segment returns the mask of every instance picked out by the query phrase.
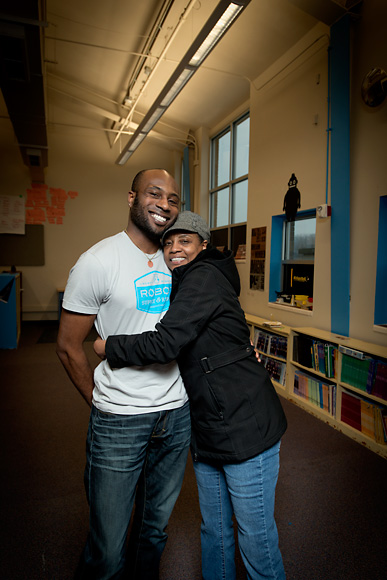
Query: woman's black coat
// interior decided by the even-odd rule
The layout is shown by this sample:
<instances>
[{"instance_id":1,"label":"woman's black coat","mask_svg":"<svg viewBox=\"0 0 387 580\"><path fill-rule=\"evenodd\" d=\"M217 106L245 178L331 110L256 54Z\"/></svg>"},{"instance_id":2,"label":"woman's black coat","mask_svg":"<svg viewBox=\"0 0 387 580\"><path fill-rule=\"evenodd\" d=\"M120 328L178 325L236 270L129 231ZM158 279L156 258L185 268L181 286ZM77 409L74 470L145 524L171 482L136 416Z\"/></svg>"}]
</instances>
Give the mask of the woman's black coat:
<instances>
[{"instance_id":1,"label":"woman's black coat","mask_svg":"<svg viewBox=\"0 0 387 580\"><path fill-rule=\"evenodd\" d=\"M214 248L208 248L200 253L192 262L173 270L171 306L163 318L156 326L156 330L134 335L120 335L108 338L106 345L106 357L112 368L157 363L166 363L176 359L190 400L192 425L191 449L195 460L230 463L244 461L268 449L278 441L286 430L287 423L281 404L266 369L257 361L250 339L249 330L238 299L240 288L239 276L232 253L222 253Z\"/></svg>"}]
</instances>

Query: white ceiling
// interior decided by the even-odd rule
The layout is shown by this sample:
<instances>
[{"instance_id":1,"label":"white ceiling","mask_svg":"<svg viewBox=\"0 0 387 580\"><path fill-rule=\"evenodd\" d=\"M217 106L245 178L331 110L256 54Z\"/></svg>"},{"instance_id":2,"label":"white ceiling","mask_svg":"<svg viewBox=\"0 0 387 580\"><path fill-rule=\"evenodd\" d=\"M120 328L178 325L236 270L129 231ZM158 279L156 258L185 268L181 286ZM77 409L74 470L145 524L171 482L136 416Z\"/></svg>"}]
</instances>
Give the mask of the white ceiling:
<instances>
[{"instance_id":1,"label":"white ceiling","mask_svg":"<svg viewBox=\"0 0 387 580\"><path fill-rule=\"evenodd\" d=\"M154 22L166 0L45 0L29 0L39 3L40 19L48 24L40 27L47 126L85 127L106 132L111 143L131 110L123 104L131 77L149 36ZM345 11L345 0L252 0L176 99L154 129L158 132L174 134L166 125L185 132L196 130L199 126L214 127L226 114L249 98L250 81L256 78L285 53L321 20L328 24ZM133 123L125 128L126 132L133 131L149 108L202 26L217 4L219 0L174 0L151 51L152 57L147 59L148 72L158 63L130 118ZM23 16L26 0L13 0L13 11L20 4L19 16ZM179 19L180 26L168 48L164 49ZM134 96L138 95L141 82L147 77L143 73L135 88ZM0 98L0 116L8 115L4 103ZM121 138L124 145L130 137L125 133ZM154 58L164 50L162 59Z\"/></svg>"},{"instance_id":2,"label":"white ceiling","mask_svg":"<svg viewBox=\"0 0 387 580\"><path fill-rule=\"evenodd\" d=\"M48 122L50 122L50 103L54 103L65 111L79 113L85 117L84 122L106 127L107 118L101 111L127 116L128 110L120 106L125 97L131 72L138 58L134 53L141 52L150 23L158 12L160 0L141 2L137 0L112 0L108 2L91 0L47 0L47 19L49 26L45 32L46 81L48 104ZM230 110L249 96L249 79L254 79L292 46L317 23L316 19L297 8L287 0L253 0L217 46L166 113L164 121L194 130L201 126L213 126ZM193 6L145 93L138 103L135 111L144 114L150 106L216 4L217 0L197 0ZM75 95L87 103L101 107L100 115L93 107L82 106L69 96ZM188 0L176 0L181 8L177 15L189 4ZM168 35L168 26L159 36Z\"/></svg>"}]
</instances>

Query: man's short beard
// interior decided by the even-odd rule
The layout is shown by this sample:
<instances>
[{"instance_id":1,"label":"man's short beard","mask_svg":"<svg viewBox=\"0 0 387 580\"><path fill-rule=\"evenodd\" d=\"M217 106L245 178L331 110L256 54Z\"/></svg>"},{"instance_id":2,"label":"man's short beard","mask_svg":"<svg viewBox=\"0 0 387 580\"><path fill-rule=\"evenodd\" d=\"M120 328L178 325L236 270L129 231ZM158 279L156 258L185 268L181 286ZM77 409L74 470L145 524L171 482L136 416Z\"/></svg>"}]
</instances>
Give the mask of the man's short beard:
<instances>
[{"instance_id":1,"label":"man's short beard","mask_svg":"<svg viewBox=\"0 0 387 580\"><path fill-rule=\"evenodd\" d=\"M139 210L140 206L139 205L138 196L136 195L131 208L131 220L136 226L140 230L145 234L150 241L160 244L160 241L164 231L159 232L152 229L149 223L145 218L144 214Z\"/></svg>"}]
</instances>

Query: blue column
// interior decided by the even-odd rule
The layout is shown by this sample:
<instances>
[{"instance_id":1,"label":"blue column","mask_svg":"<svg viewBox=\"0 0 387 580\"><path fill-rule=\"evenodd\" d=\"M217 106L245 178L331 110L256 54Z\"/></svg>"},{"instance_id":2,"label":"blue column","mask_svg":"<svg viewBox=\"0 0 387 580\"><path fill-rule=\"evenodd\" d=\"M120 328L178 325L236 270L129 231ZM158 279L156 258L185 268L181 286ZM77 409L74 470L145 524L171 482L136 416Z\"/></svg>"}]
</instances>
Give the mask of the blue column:
<instances>
[{"instance_id":1,"label":"blue column","mask_svg":"<svg viewBox=\"0 0 387 580\"><path fill-rule=\"evenodd\" d=\"M269 286L269 302L276 302L276 291L280 292L282 289L281 273L282 265L282 250L283 224L286 216L283 214L278 216L272 216L271 233L270 271Z\"/></svg>"},{"instance_id":2,"label":"blue column","mask_svg":"<svg viewBox=\"0 0 387 580\"><path fill-rule=\"evenodd\" d=\"M331 27L331 195L332 216L331 221L331 331L344 336L349 336L350 312L350 21L347 14Z\"/></svg>"}]
</instances>

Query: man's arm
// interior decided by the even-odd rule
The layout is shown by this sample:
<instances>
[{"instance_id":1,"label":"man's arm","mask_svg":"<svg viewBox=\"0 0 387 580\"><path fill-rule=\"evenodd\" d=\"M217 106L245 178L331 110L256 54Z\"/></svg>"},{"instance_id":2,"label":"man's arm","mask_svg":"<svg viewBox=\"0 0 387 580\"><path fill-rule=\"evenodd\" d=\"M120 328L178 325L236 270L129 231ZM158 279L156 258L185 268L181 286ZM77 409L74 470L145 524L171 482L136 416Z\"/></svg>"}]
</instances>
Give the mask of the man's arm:
<instances>
[{"instance_id":1,"label":"man's arm","mask_svg":"<svg viewBox=\"0 0 387 580\"><path fill-rule=\"evenodd\" d=\"M56 352L71 380L85 400L91 407L92 399L92 393L94 386L93 371L90 365L83 347L83 343L92 328L96 315L79 314L62 309L60 324L58 335Z\"/></svg>"},{"instance_id":2,"label":"man's arm","mask_svg":"<svg viewBox=\"0 0 387 580\"><path fill-rule=\"evenodd\" d=\"M191 268L180 283L179 288L165 315L155 326L155 330L131 335L118 335L108 336L104 345L106 358L111 368L120 368L133 365L143 366L156 363L165 364L177 359L183 349L197 338L210 319L215 318L224 310L223 302L218 290L213 267L203 264L196 268Z\"/></svg>"}]
</instances>

